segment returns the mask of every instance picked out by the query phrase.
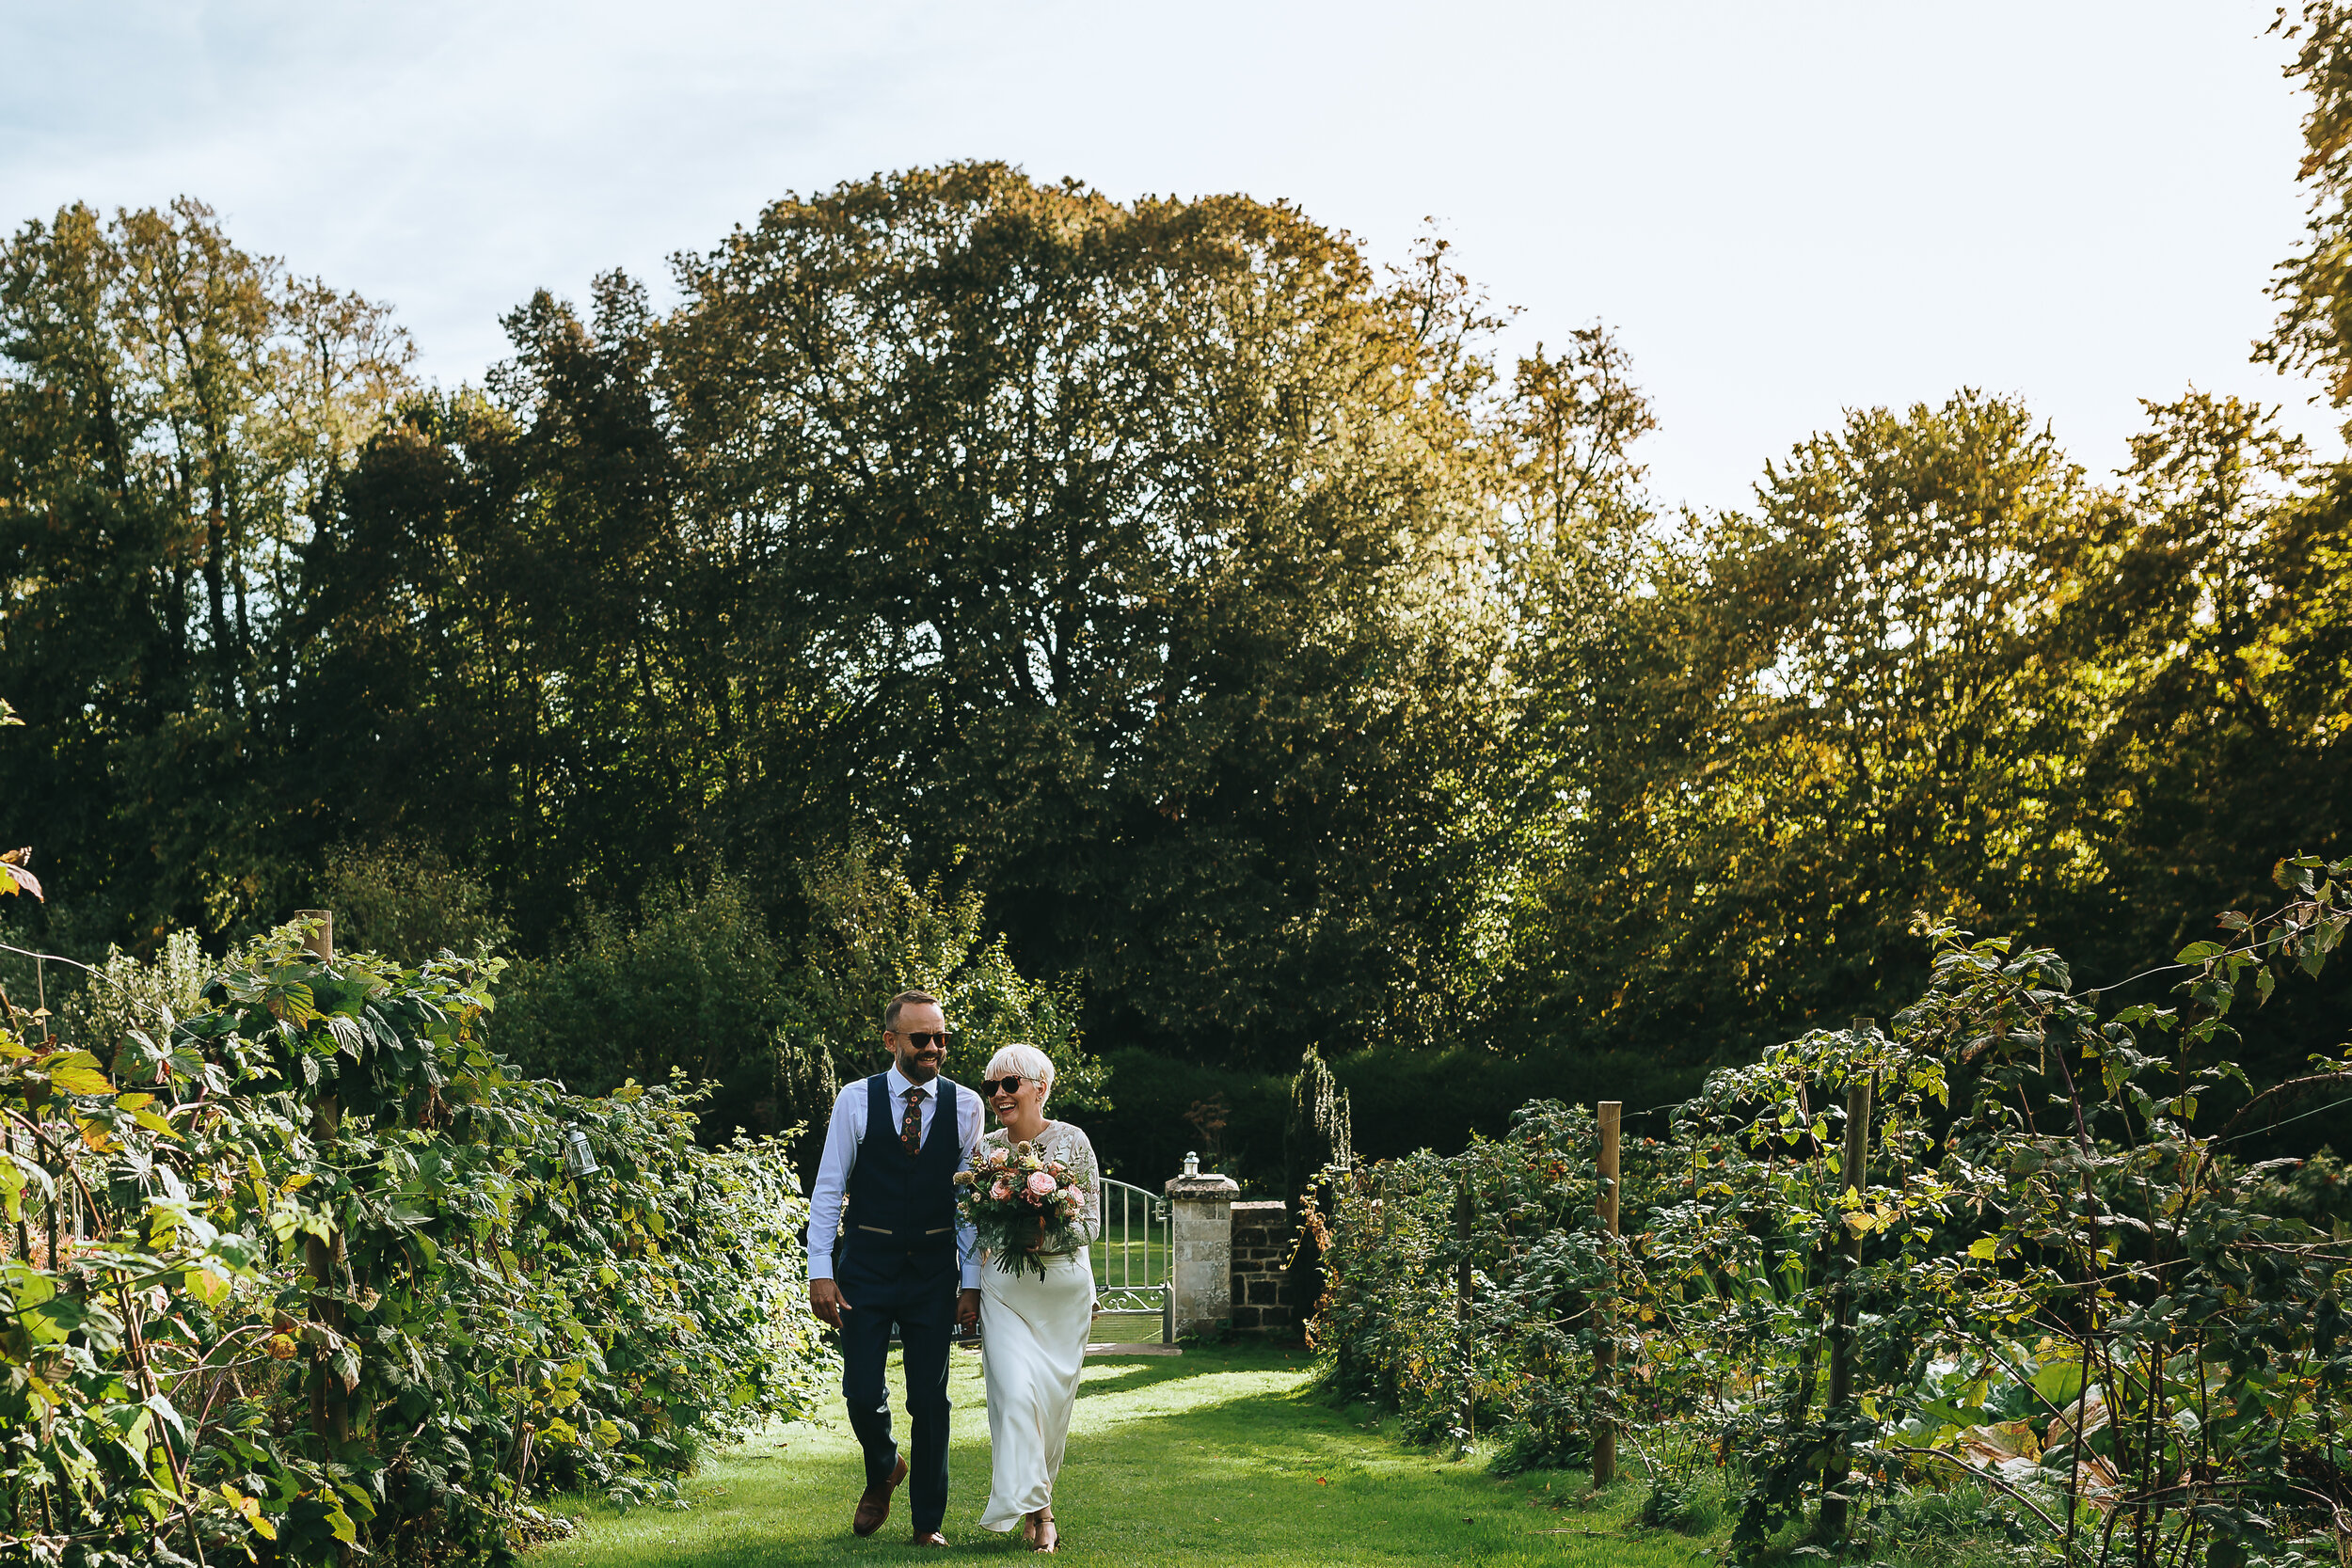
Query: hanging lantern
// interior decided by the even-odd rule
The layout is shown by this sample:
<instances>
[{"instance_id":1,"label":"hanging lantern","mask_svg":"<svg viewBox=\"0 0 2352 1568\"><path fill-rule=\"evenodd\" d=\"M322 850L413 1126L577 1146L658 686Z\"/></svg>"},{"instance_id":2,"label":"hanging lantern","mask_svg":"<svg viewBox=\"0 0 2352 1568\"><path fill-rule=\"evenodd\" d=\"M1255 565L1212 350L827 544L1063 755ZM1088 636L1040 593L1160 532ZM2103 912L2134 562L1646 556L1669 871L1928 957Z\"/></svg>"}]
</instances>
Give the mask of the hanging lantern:
<instances>
[{"instance_id":1,"label":"hanging lantern","mask_svg":"<svg viewBox=\"0 0 2352 1568\"><path fill-rule=\"evenodd\" d=\"M566 1132L563 1148L564 1167L567 1177L577 1178L596 1173L601 1168L595 1156L586 1133L576 1125Z\"/></svg>"}]
</instances>

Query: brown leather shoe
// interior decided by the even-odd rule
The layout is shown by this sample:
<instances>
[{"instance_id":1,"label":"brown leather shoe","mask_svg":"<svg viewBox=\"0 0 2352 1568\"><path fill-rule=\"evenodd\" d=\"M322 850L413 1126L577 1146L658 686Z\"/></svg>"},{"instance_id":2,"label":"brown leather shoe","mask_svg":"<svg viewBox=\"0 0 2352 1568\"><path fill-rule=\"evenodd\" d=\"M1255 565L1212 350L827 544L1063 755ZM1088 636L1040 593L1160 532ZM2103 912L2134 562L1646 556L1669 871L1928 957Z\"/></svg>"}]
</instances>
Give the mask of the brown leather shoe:
<instances>
[{"instance_id":1,"label":"brown leather shoe","mask_svg":"<svg viewBox=\"0 0 2352 1568\"><path fill-rule=\"evenodd\" d=\"M946 1547L949 1544L944 1534L936 1531L914 1535L909 1544L915 1546L930 1546Z\"/></svg>"},{"instance_id":2,"label":"brown leather shoe","mask_svg":"<svg viewBox=\"0 0 2352 1568\"><path fill-rule=\"evenodd\" d=\"M860 1537L871 1536L888 1518L894 1491L904 1480L908 1472L907 1459L901 1452L885 1485L879 1488L868 1487L862 1495L853 1517L853 1532Z\"/></svg>"}]
</instances>

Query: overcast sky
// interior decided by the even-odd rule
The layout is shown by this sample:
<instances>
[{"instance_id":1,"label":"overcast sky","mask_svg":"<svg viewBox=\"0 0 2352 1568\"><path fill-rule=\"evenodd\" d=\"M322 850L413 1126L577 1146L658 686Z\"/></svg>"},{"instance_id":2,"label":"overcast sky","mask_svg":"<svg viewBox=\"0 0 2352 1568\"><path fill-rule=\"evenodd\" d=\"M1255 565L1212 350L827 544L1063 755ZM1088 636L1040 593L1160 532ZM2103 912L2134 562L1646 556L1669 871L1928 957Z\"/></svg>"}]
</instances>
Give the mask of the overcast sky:
<instances>
[{"instance_id":1,"label":"overcast sky","mask_svg":"<svg viewBox=\"0 0 2352 1568\"><path fill-rule=\"evenodd\" d=\"M1764 462L1851 406L1940 399L1963 384L2024 395L2094 471L2115 467L2145 398L2199 387L2284 402L2298 429L2331 430L2304 386L2247 362L2271 314L2264 285L2300 231L2298 114L2266 0L1798 3L1794 0L1103 4L867 0L863 4L593 3L188 4L0 0L0 219L12 226L77 198L109 209L195 194L220 209L238 243L395 305L438 379L475 378L503 349L496 318L542 285L574 296L613 264L662 282L671 252L709 245L772 198L896 167L962 158L1005 158L1041 178L1078 177L1115 197L1235 191L1291 199L1393 261L1431 217L1531 342L1599 318L1619 329L1663 424L1646 451L1661 501L1740 505Z\"/></svg>"}]
</instances>

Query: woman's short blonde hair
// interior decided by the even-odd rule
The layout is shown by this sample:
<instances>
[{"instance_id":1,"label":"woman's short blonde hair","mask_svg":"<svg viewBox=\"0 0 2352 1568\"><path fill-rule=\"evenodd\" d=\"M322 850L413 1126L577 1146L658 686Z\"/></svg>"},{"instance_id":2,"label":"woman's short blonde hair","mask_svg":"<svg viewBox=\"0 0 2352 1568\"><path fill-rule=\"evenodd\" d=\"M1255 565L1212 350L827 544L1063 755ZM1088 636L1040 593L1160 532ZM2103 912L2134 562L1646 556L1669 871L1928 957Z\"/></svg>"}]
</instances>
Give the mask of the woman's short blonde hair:
<instances>
[{"instance_id":1,"label":"woman's short blonde hair","mask_svg":"<svg viewBox=\"0 0 2352 1568\"><path fill-rule=\"evenodd\" d=\"M1012 1043L1000 1048L990 1059L983 1077L993 1078L1013 1074L1039 1082L1049 1096L1055 1078L1055 1069L1050 1059L1035 1046L1025 1043Z\"/></svg>"}]
</instances>

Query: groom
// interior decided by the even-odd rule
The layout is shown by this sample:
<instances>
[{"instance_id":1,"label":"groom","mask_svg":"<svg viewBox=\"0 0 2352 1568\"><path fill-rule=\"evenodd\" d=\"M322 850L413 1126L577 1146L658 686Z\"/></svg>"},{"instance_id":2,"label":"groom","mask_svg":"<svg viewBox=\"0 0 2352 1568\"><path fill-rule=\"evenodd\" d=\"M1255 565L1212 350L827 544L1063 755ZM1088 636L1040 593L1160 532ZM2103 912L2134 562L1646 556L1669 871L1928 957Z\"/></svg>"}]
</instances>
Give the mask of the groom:
<instances>
[{"instance_id":1,"label":"groom","mask_svg":"<svg viewBox=\"0 0 2352 1568\"><path fill-rule=\"evenodd\" d=\"M969 1227L958 1215L954 1179L981 1141L984 1114L977 1095L939 1076L948 1037L940 1002L927 991L908 990L891 999L883 1012L883 1042L895 1063L888 1070L844 1087L834 1102L813 1193L808 1242L811 1304L818 1318L839 1330L849 1418L865 1452L866 1486L852 1520L856 1535L868 1537L886 1521L896 1487L912 1474L913 1544L945 1546L949 1405L946 1384L951 1331L978 1322L978 1265ZM893 1439L884 1374L890 1331L896 1323L903 1345L913 1466Z\"/></svg>"}]
</instances>

